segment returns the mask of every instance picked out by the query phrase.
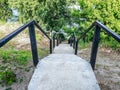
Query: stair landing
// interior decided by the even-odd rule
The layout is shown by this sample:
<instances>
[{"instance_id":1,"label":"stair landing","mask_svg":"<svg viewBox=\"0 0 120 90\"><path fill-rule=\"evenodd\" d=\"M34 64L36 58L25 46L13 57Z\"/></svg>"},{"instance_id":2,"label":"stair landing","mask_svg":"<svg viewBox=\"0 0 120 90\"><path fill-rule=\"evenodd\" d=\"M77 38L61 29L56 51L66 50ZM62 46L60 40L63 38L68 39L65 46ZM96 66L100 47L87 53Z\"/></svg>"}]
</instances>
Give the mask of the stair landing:
<instances>
[{"instance_id":1,"label":"stair landing","mask_svg":"<svg viewBox=\"0 0 120 90\"><path fill-rule=\"evenodd\" d=\"M61 47L60 49L61 51L56 51L59 50L59 49L55 49L54 54L52 54L44 58L39 62L37 66L30 82L28 86L28 90L100 90L100 89L95 76L90 64L85 60L71 53L72 51L72 49L70 49L71 51L67 53L63 53ZM65 45L66 48L64 48L64 50L66 49L70 46ZM59 46L62 47L61 46L63 47L64 45Z\"/></svg>"}]
</instances>

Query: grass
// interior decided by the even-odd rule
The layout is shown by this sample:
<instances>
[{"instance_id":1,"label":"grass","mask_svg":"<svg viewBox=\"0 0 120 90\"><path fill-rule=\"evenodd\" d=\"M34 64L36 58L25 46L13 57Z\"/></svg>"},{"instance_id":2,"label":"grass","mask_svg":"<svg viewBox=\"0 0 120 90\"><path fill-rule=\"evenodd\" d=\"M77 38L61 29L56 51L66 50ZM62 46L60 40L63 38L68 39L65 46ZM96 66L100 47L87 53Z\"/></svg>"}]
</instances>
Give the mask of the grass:
<instances>
[{"instance_id":1,"label":"grass","mask_svg":"<svg viewBox=\"0 0 120 90\"><path fill-rule=\"evenodd\" d=\"M83 49L91 47L91 42L87 43L89 42L84 42L81 40L80 39L78 47L79 51L81 49Z\"/></svg>"},{"instance_id":2,"label":"grass","mask_svg":"<svg viewBox=\"0 0 120 90\"><path fill-rule=\"evenodd\" d=\"M112 49L117 51L120 52L120 43L115 40L111 40L109 41L101 41L100 44L101 47L109 48L113 48Z\"/></svg>"},{"instance_id":3,"label":"grass","mask_svg":"<svg viewBox=\"0 0 120 90\"><path fill-rule=\"evenodd\" d=\"M16 81L16 75L14 71L14 68L18 68L18 66L24 66L29 62L27 61L31 60L31 53L28 51L22 50L18 50L11 48L0 48L0 61L1 61L0 65L1 63L0 68L0 84L3 85L10 85Z\"/></svg>"},{"instance_id":4,"label":"grass","mask_svg":"<svg viewBox=\"0 0 120 90\"><path fill-rule=\"evenodd\" d=\"M0 48L0 58L1 58L3 63L6 63L15 62L21 65L23 64L27 64L27 61L31 59L31 52L24 50L18 50L11 48Z\"/></svg>"},{"instance_id":5,"label":"grass","mask_svg":"<svg viewBox=\"0 0 120 90\"><path fill-rule=\"evenodd\" d=\"M42 59L43 58L49 54L49 49L45 49L39 48L38 51L39 58Z\"/></svg>"},{"instance_id":6,"label":"grass","mask_svg":"<svg viewBox=\"0 0 120 90\"><path fill-rule=\"evenodd\" d=\"M4 86L5 85L11 85L15 82L20 80L20 84L22 81L24 81L18 78L18 80L16 80L16 75L14 70L17 68L18 69L22 69L26 72L29 72L30 70L31 69L27 67L27 64L29 64L29 61L33 59L32 58L31 51L27 50L18 50L11 47L9 48L4 47L6 48L0 48L0 65L1 63L0 68L0 85ZM50 50L44 49L38 49L38 54L40 58L40 59L48 55L49 51Z\"/></svg>"},{"instance_id":7,"label":"grass","mask_svg":"<svg viewBox=\"0 0 120 90\"><path fill-rule=\"evenodd\" d=\"M0 84L3 84L10 85L14 82L16 81L16 76L14 72L11 68L5 68L5 69L0 71Z\"/></svg>"},{"instance_id":8,"label":"grass","mask_svg":"<svg viewBox=\"0 0 120 90\"><path fill-rule=\"evenodd\" d=\"M119 52L120 52L120 43L113 39L114 40L108 41L102 41L100 42L98 47L111 48L111 49L116 51ZM92 42L83 42L81 39L79 42L78 49L80 50L81 49L88 48L92 48Z\"/></svg>"}]
</instances>

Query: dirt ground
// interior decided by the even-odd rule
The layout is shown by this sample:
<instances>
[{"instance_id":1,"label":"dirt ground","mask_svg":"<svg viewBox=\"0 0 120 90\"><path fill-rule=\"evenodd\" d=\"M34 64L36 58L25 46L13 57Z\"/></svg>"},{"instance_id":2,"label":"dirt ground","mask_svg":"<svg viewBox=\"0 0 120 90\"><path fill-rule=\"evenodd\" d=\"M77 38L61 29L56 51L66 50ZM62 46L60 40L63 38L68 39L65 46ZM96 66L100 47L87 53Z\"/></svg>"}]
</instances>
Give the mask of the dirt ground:
<instances>
[{"instance_id":1,"label":"dirt ground","mask_svg":"<svg viewBox=\"0 0 120 90\"><path fill-rule=\"evenodd\" d=\"M29 68L29 70L25 70L25 67L22 67L16 68L14 71L16 75L16 79L17 81L10 86L0 86L0 90L27 90L27 87L30 80L34 71L35 66L34 68L32 61L31 59L31 61L26 67L27 68Z\"/></svg>"},{"instance_id":2,"label":"dirt ground","mask_svg":"<svg viewBox=\"0 0 120 90\"><path fill-rule=\"evenodd\" d=\"M96 65L95 69L94 71L97 79L100 86L101 90L120 90L120 53L116 52L112 51L114 50L103 48L99 48L97 56ZM84 59L87 60L91 59L90 58L90 52L91 52L89 48L85 48L87 49L83 49L78 52L78 56L79 56Z\"/></svg>"}]
</instances>

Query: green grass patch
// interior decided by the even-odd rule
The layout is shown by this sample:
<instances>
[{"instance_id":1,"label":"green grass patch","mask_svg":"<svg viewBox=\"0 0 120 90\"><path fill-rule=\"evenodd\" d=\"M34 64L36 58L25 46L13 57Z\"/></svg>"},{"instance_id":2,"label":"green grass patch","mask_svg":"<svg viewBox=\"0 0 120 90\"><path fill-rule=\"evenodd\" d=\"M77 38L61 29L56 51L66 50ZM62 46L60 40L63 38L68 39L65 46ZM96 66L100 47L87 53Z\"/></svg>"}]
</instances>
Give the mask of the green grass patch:
<instances>
[{"instance_id":1,"label":"green grass patch","mask_svg":"<svg viewBox=\"0 0 120 90\"><path fill-rule=\"evenodd\" d=\"M0 69L0 84L2 85L6 84L4 85L10 85L14 82L16 81L16 76L12 69L8 68L4 68L0 67L1 71Z\"/></svg>"},{"instance_id":2,"label":"green grass patch","mask_svg":"<svg viewBox=\"0 0 120 90\"><path fill-rule=\"evenodd\" d=\"M91 42L85 42L82 40L79 41L78 49L81 50L79 49L91 48Z\"/></svg>"},{"instance_id":3,"label":"green grass patch","mask_svg":"<svg viewBox=\"0 0 120 90\"><path fill-rule=\"evenodd\" d=\"M109 41L101 41L100 44L101 47L112 48L114 50L116 50L120 52L120 43L117 41L113 39Z\"/></svg>"},{"instance_id":4,"label":"green grass patch","mask_svg":"<svg viewBox=\"0 0 120 90\"><path fill-rule=\"evenodd\" d=\"M36 40L40 40L41 42L42 38L42 35L40 34L36 34Z\"/></svg>"},{"instance_id":5,"label":"green grass patch","mask_svg":"<svg viewBox=\"0 0 120 90\"><path fill-rule=\"evenodd\" d=\"M18 50L11 48L0 48L0 60L2 60L2 63L16 63L20 65L26 65L30 59L31 60L32 60L32 56L31 51L27 50ZM38 55L40 59L43 58L49 54L49 49L40 49L42 48L38 49Z\"/></svg>"},{"instance_id":6,"label":"green grass patch","mask_svg":"<svg viewBox=\"0 0 120 90\"><path fill-rule=\"evenodd\" d=\"M26 50L18 50L11 48L0 48L0 57L3 63L6 63L15 62L21 65L23 64L27 64L27 61L30 60L31 60L31 52Z\"/></svg>"},{"instance_id":7,"label":"green grass patch","mask_svg":"<svg viewBox=\"0 0 120 90\"><path fill-rule=\"evenodd\" d=\"M40 48L39 50L38 48L38 55L40 59L41 59L48 55L49 53L49 49L44 49Z\"/></svg>"},{"instance_id":8,"label":"green grass patch","mask_svg":"<svg viewBox=\"0 0 120 90\"><path fill-rule=\"evenodd\" d=\"M105 41L107 40L100 41L99 46L99 47L110 48L118 52L120 52L120 43L113 39L109 41ZM82 40L79 41L78 49L80 50L81 49L88 48L92 48L92 42L85 42Z\"/></svg>"},{"instance_id":9,"label":"green grass patch","mask_svg":"<svg viewBox=\"0 0 120 90\"><path fill-rule=\"evenodd\" d=\"M32 62L32 57L31 50L18 50L11 47L7 48L0 48L0 85L2 86L7 85L11 85L15 82L18 82L19 80L20 84L23 80L19 78L17 80L16 77L15 71L20 69L21 71L21 69L26 72L29 72L30 71L29 64L28 66L30 59ZM49 54L49 49L38 49L38 55L40 59L43 58Z\"/></svg>"}]
</instances>

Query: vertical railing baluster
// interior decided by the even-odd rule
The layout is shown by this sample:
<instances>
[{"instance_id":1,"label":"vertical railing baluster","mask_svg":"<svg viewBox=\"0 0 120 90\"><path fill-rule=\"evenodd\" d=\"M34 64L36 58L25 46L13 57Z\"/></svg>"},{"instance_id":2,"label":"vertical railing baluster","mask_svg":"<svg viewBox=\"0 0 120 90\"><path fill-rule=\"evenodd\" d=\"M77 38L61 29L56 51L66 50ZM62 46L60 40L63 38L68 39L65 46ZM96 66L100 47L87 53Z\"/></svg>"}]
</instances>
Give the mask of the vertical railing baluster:
<instances>
[{"instance_id":1,"label":"vertical railing baluster","mask_svg":"<svg viewBox=\"0 0 120 90\"><path fill-rule=\"evenodd\" d=\"M68 40L68 44L70 44L70 37Z\"/></svg>"},{"instance_id":2,"label":"vertical railing baluster","mask_svg":"<svg viewBox=\"0 0 120 90\"><path fill-rule=\"evenodd\" d=\"M52 39L50 39L50 54L52 54L52 46L53 48L52 43Z\"/></svg>"},{"instance_id":3,"label":"vertical railing baluster","mask_svg":"<svg viewBox=\"0 0 120 90\"><path fill-rule=\"evenodd\" d=\"M77 55L78 47L78 43L79 41L77 39L75 46L75 55Z\"/></svg>"},{"instance_id":4,"label":"vertical railing baluster","mask_svg":"<svg viewBox=\"0 0 120 90\"><path fill-rule=\"evenodd\" d=\"M57 47L59 44L58 38L57 37Z\"/></svg>"},{"instance_id":5,"label":"vertical railing baluster","mask_svg":"<svg viewBox=\"0 0 120 90\"><path fill-rule=\"evenodd\" d=\"M75 49L76 44L75 46L76 42L76 36L74 31L74 36L73 47Z\"/></svg>"},{"instance_id":6,"label":"vertical railing baluster","mask_svg":"<svg viewBox=\"0 0 120 90\"><path fill-rule=\"evenodd\" d=\"M53 35L53 48L55 48L55 37Z\"/></svg>"},{"instance_id":7,"label":"vertical railing baluster","mask_svg":"<svg viewBox=\"0 0 120 90\"><path fill-rule=\"evenodd\" d=\"M59 44L59 34L57 34L57 47Z\"/></svg>"},{"instance_id":8,"label":"vertical railing baluster","mask_svg":"<svg viewBox=\"0 0 120 90\"><path fill-rule=\"evenodd\" d=\"M93 40L91 53L90 62L91 65L93 70L95 69L96 58L97 54L98 46L100 39L100 27L97 25L96 25L94 33L94 37Z\"/></svg>"},{"instance_id":9,"label":"vertical railing baluster","mask_svg":"<svg viewBox=\"0 0 120 90\"><path fill-rule=\"evenodd\" d=\"M70 37L70 46L72 46L72 37Z\"/></svg>"},{"instance_id":10,"label":"vertical railing baluster","mask_svg":"<svg viewBox=\"0 0 120 90\"><path fill-rule=\"evenodd\" d=\"M32 54L34 66L36 66L38 63L38 54L37 50L36 37L35 32L34 23L31 23L29 27L29 33L31 45Z\"/></svg>"}]
</instances>

